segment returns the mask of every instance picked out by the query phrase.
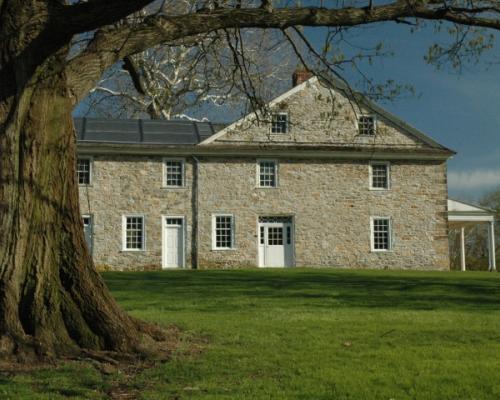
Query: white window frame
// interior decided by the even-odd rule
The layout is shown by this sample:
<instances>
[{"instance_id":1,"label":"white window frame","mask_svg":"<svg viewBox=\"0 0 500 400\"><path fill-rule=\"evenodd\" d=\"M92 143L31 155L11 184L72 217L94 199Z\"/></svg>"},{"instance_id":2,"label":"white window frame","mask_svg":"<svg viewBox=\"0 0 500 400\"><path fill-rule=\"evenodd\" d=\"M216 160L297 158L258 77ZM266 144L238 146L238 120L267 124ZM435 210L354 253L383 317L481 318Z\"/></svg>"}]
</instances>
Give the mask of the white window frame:
<instances>
[{"instance_id":1,"label":"white window frame","mask_svg":"<svg viewBox=\"0 0 500 400\"><path fill-rule=\"evenodd\" d=\"M163 188L172 189L181 189L186 188L185 164L185 158L175 157L165 157L162 164L163 166L162 182L162 186ZM182 185L180 186L167 185L167 168L166 163L169 161L181 162Z\"/></svg>"},{"instance_id":2,"label":"white window frame","mask_svg":"<svg viewBox=\"0 0 500 400\"><path fill-rule=\"evenodd\" d=\"M387 191L391 189L391 163L387 161L371 161L369 164L369 186L370 190L377 191ZM385 165L387 170L387 187L383 188L375 187L373 185L373 171L372 167L375 165Z\"/></svg>"},{"instance_id":3,"label":"white window frame","mask_svg":"<svg viewBox=\"0 0 500 400\"><path fill-rule=\"evenodd\" d=\"M142 252L146 251L146 220L144 214L127 214L122 216L122 251L127 252ZM127 218L142 218L142 230L143 228L142 237L142 249L130 249L126 247L126 224Z\"/></svg>"},{"instance_id":4,"label":"white window frame","mask_svg":"<svg viewBox=\"0 0 500 400\"><path fill-rule=\"evenodd\" d=\"M278 188L279 184L279 164L278 160L274 159L257 159L256 164L256 186L257 188L268 189L274 189ZM275 185L273 186L261 186L260 181L260 163L263 162L273 162L274 164L275 181Z\"/></svg>"},{"instance_id":5,"label":"white window frame","mask_svg":"<svg viewBox=\"0 0 500 400\"><path fill-rule=\"evenodd\" d=\"M271 114L270 133L272 135L284 135L289 134L290 130L290 122L289 113L287 112L272 112ZM286 117L286 132L273 132L273 122L272 120L275 115L285 115Z\"/></svg>"},{"instance_id":6,"label":"white window frame","mask_svg":"<svg viewBox=\"0 0 500 400\"><path fill-rule=\"evenodd\" d=\"M394 243L393 236L393 222L391 217L387 216L371 216L370 219L370 242L371 252L392 252ZM389 221L388 228L389 226L389 248L387 249L375 249L374 246L374 220L378 220L376 219L384 219Z\"/></svg>"},{"instance_id":7,"label":"white window frame","mask_svg":"<svg viewBox=\"0 0 500 400\"><path fill-rule=\"evenodd\" d=\"M226 213L218 213L216 214L212 214L212 250L216 251L220 251L235 250L236 246L235 245L235 219L234 214ZM231 217L231 247L216 247L216 217Z\"/></svg>"},{"instance_id":8,"label":"white window frame","mask_svg":"<svg viewBox=\"0 0 500 400\"><path fill-rule=\"evenodd\" d=\"M182 269L186 268L186 254L187 238L187 234L186 217L179 215L163 215L163 213L161 217L162 235L162 269L169 269L166 267L164 267L165 263L166 249L164 249L165 237L165 231L167 226L166 219L182 219L182 234L183 238L182 255L182 264L180 268Z\"/></svg>"},{"instance_id":9,"label":"white window frame","mask_svg":"<svg viewBox=\"0 0 500 400\"><path fill-rule=\"evenodd\" d=\"M89 161L89 183L87 184L81 184L79 183L78 174L78 164L75 172L77 176L76 177L76 178L78 182L78 186L84 187L91 186L93 182L93 178L94 160L93 156L79 156L78 154L77 159L77 165L78 163L78 159L90 160Z\"/></svg>"},{"instance_id":10,"label":"white window frame","mask_svg":"<svg viewBox=\"0 0 500 400\"><path fill-rule=\"evenodd\" d=\"M356 122L356 127L358 136L365 137L375 137L377 134L378 129L378 125L377 116L373 114L362 113L357 115ZM359 121L361 117L370 117L373 119L374 129L374 134L372 135L361 133L360 130Z\"/></svg>"}]
</instances>

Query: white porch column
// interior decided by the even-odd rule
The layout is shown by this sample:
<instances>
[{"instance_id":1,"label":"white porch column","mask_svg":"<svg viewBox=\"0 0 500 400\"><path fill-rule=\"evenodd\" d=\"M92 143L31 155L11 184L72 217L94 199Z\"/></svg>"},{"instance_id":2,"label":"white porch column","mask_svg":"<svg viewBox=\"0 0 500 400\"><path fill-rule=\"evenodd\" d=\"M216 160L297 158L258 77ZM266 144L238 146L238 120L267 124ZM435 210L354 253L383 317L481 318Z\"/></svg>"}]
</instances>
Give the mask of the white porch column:
<instances>
[{"instance_id":1,"label":"white porch column","mask_svg":"<svg viewBox=\"0 0 500 400\"><path fill-rule=\"evenodd\" d=\"M495 244L495 238L494 225L494 221L489 222L488 231L488 239L489 267L489 271L495 271L496 269L496 265Z\"/></svg>"},{"instance_id":2,"label":"white porch column","mask_svg":"<svg viewBox=\"0 0 500 400\"><path fill-rule=\"evenodd\" d=\"M461 271L466 271L465 254L465 228L466 227L462 226L460 232L460 247L461 253L460 251L461 259Z\"/></svg>"}]
</instances>

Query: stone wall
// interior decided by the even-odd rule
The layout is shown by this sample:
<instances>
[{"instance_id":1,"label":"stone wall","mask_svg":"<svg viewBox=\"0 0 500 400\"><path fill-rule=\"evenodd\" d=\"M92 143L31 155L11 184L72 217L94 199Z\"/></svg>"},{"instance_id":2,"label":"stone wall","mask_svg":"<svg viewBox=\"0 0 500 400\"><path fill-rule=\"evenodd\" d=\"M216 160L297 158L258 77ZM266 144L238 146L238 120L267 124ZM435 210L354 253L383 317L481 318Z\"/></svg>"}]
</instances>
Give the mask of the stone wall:
<instances>
[{"instance_id":1,"label":"stone wall","mask_svg":"<svg viewBox=\"0 0 500 400\"><path fill-rule=\"evenodd\" d=\"M257 222L259 216L278 215L290 215L294 217L295 241L295 261L297 266L319 266L381 268L448 269L449 265L446 214L447 187L446 182L446 166L444 162L391 161L391 189L387 191L374 191L369 189L369 160L353 162L279 159L279 188L256 188L256 158L221 159L206 157L200 159L199 178L199 268L253 267L257 265ZM92 214L94 222L94 257L97 265L117 269L161 268L161 215L185 216L187 224L186 263L191 266L193 211L192 181L193 177L193 165L190 157L186 159L186 189L162 189L162 158L141 156L95 156L93 163L93 178L91 187L80 187L81 214ZM122 251L122 214L144 214L146 227L146 251ZM212 217L213 213L229 213L235 216L235 250L212 250ZM388 252L370 252L370 216L387 216L393 219L393 249Z\"/></svg>"},{"instance_id":2,"label":"stone wall","mask_svg":"<svg viewBox=\"0 0 500 400\"><path fill-rule=\"evenodd\" d=\"M380 268L449 269L446 211L447 188L445 163L432 162L408 162L396 161L391 163L391 189L386 191L369 190L369 161L348 162L301 160L279 160L279 188L256 188L256 159L239 159L228 162L222 159L204 159L200 172L200 240L199 259L201 268L210 267L256 266L258 257L257 224L258 216L282 215L293 216L295 233L295 262L297 266L320 266ZM211 216L214 212L233 214L235 218L235 250L211 250ZM387 252L372 252L370 244L370 216L391 217L393 224L393 249Z\"/></svg>"},{"instance_id":3,"label":"stone wall","mask_svg":"<svg viewBox=\"0 0 500 400\"><path fill-rule=\"evenodd\" d=\"M80 205L82 214L92 214L94 227L93 255L96 263L101 269L129 269L160 268L162 256L161 215L185 216L187 228L187 249L191 249L192 203L192 161L187 157L185 164L186 187L182 188L163 188L163 159L159 157L131 156L94 156L93 161L91 186L80 186ZM122 215L145 215L145 251L122 251ZM188 250L186 254L186 264L191 265L191 254Z\"/></svg>"}]
</instances>

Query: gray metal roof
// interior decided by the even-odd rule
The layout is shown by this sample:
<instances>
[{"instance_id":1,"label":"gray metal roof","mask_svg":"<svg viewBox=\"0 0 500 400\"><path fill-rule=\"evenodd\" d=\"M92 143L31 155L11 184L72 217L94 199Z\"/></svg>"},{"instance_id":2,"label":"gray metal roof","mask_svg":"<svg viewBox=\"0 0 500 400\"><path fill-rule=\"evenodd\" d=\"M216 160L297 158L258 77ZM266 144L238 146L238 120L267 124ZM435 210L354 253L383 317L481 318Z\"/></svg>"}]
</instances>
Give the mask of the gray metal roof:
<instances>
[{"instance_id":1,"label":"gray metal roof","mask_svg":"<svg viewBox=\"0 0 500 400\"><path fill-rule=\"evenodd\" d=\"M209 122L202 122L159 120L127 119L120 120L106 119L82 118L75 118L74 121L78 142L126 143L137 144L143 143L148 144L193 145L197 144L209 137L225 126L224 124L216 124Z\"/></svg>"}]
</instances>

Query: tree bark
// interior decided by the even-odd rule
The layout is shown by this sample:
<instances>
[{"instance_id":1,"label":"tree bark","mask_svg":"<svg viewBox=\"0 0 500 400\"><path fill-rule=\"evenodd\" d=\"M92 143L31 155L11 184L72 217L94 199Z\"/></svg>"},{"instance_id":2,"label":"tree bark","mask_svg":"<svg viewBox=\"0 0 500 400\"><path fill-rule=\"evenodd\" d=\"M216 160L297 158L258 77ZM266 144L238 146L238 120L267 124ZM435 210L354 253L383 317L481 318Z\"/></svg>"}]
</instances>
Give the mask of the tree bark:
<instances>
[{"instance_id":1,"label":"tree bark","mask_svg":"<svg viewBox=\"0 0 500 400\"><path fill-rule=\"evenodd\" d=\"M79 354L81 349L104 350L131 353L141 350L141 332L145 326L125 314L113 299L95 268L86 246L82 229L75 172L76 144L71 114L72 106L69 98L64 69L68 48L64 43L58 46L56 38L44 37L43 26L46 21L32 22L34 8L21 14L7 4L0 12L0 38L9 38L2 42L0 49L0 356L4 358L13 357L21 360ZM27 31L12 35L12 30L6 32L7 25L20 27L32 23ZM38 46L26 38L38 37ZM12 20L11 15L17 15L19 20ZM19 8L22 2L16 2Z\"/></svg>"}]
</instances>

